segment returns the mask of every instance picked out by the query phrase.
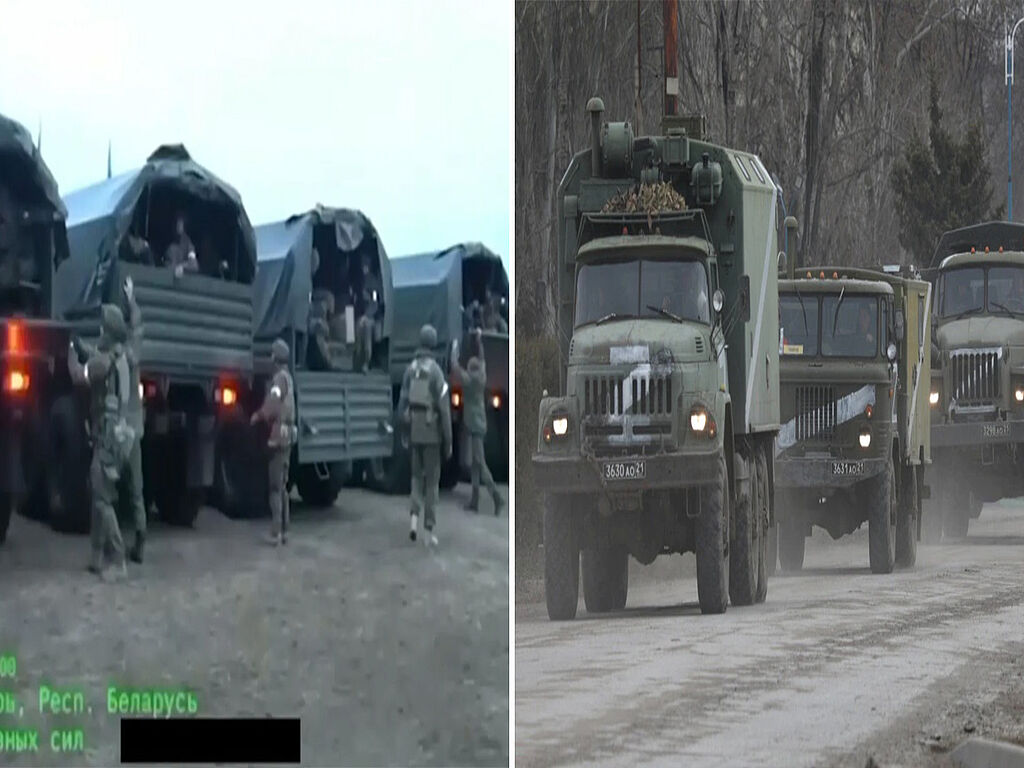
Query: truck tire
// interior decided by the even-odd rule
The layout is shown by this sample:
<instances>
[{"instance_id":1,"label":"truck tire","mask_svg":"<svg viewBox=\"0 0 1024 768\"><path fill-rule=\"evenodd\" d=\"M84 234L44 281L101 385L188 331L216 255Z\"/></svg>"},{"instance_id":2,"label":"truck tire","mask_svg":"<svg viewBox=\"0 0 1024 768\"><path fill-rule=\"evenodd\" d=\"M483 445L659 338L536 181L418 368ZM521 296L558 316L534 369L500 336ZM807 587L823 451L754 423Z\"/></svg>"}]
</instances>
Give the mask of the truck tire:
<instances>
[{"instance_id":1,"label":"truck tire","mask_svg":"<svg viewBox=\"0 0 1024 768\"><path fill-rule=\"evenodd\" d=\"M899 500L899 514L897 522L895 563L898 567L912 567L916 562L918 531L918 519L921 513L917 478L919 468L912 466L908 466L904 469Z\"/></svg>"},{"instance_id":2,"label":"truck tire","mask_svg":"<svg viewBox=\"0 0 1024 768\"><path fill-rule=\"evenodd\" d=\"M729 590L730 558L729 546L730 488L724 453L719 458L715 482L711 485L702 487L700 491L701 508L695 524L698 600L702 614L723 614L728 606Z\"/></svg>"},{"instance_id":3,"label":"truck tire","mask_svg":"<svg viewBox=\"0 0 1024 768\"><path fill-rule=\"evenodd\" d=\"M749 497L740 497L735 502L729 549L729 593L731 604L735 606L748 606L755 602L757 592L760 555L763 548L763 537L759 536L756 516L761 504L756 450L746 460L748 466L750 493Z\"/></svg>"},{"instance_id":4,"label":"truck tire","mask_svg":"<svg viewBox=\"0 0 1024 768\"><path fill-rule=\"evenodd\" d=\"M545 505L543 524L544 569L545 595L548 615L550 620L571 620L575 618L578 606L580 561L571 507L564 497L548 496Z\"/></svg>"},{"instance_id":5,"label":"truck tire","mask_svg":"<svg viewBox=\"0 0 1024 768\"><path fill-rule=\"evenodd\" d=\"M755 596L755 603L762 603L766 599L768 584L768 562L770 557L774 562L776 550L769 547L769 538L770 504L768 462L766 451L758 451L756 465L758 485L758 500L761 510L754 506L755 518L759 533L759 558L757 590Z\"/></svg>"},{"instance_id":6,"label":"truck tire","mask_svg":"<svg viewBox=\"0 0 1024 768\"><path fill-rule=\"evenodd\" d=\"M205 499L205 489L199 488L190 489L182 487L174 491L166 491L157 500L157 506L161 519L171 525L179 527L194 527L197 517Z\"/></svg>"},{"instance_id":7,"label":"truck tire","mask_svg":"<svg viewBox=\"0 0 1024 768\"><path fill-rule=\"evenodd\" d=\"M411 471L409 450L402 445L399 429L395 429L392 455L371 464L372 478L372 487L379 492L390 494L408 494L410 490L410 479Z\"/></svg>"},{"instance_id":8,"label":"truck tire","mask_svg":"<svg viewBox=\"0 0 1024 768\"><path fill-rule=\"evenodd\" d=\"M457 453L453 453L452 457L442 465L439 485L442 490L450 490L456 486L460 478L461 470L458 459Z\"/></svg>"},{"instance_id":9,"label":"truck tire","mask_svg":"<svg viewBox=\"0 0 1024 768\"><path fill-rule=\"evenodd\" d=\"M343 462L332 462L327 465L327 471L328 477L322 479L318 474L316 465L312 464L299 466L296 476L296 483L300 495L303 501L311 506L323 508L333 506L346 478Z\"/></svg>"},{"instance_id":10,"label":"truck tire","mask_svg":"<svg viewBox=\"0 0 1024 768\"><path fill-rule=\"evenodd\" d=\"M779 523L777 522L769 528L767 537L766 560L766 574L769 578L774 576L777 571L779 555Z\"/></svg>"},{"instance_id":11,"label":"truck tire","mask_svg":"<svg viewBox=\"0 0 1024 768\"><path fill-rule=\"evenodd\" d=\"M777 523L778 535L778 550L779 562L783 572L798 572L802 569L804 560L806 538L804 526L796 521L787 520Z\"/></svg>"},{"instance_id":12,"label":"truck tire","mask_svg":"<svg viewBox=\"0 0 1024 768\"><path fill-rule=\"evenodd\" d=\"M583 550L581 559L585 607L590 614L624 609L628 590L628 553L623 547L607 544Z\"/></svg>"},{"instance_id":13,"label":"truck tire","mask_svg":"<svg viewBox=\"0 0 1024 768\"><path fill-rule=\"evenodd\" d=\"M869 560L872 573L887 574L892 572L895 563L897 503L896 486L893 463L889 461L884 472L866 482L869 531Z\"/></svg>"},{"instance_id":14,"label":"truck tire","mask_svg":"<svg viewBox=\"0 0 1024 768\"><path fill-rule=\"evenodd\" d=\"M5 543L14 500L10 493L0 493L0 544Z\"/></svg>"},{"instance_id":15,"label":"truck tire","mask_svg":"<svg viewBox=\"0 0 1024 768\"><path fill-rule=\"evenodd\" d=\"M227 517L235 519L258 517L268 513L266 495L266 459L261 456L256 442L245 423L231 422L222 425L218 439L214 484L215 504Z\"/></svg>"},{"instance_id":16,"label":"truck tire","mask_svg":"<svg viewBox=\"0 0 1024 768\"><path fill-rule=\"evenodd\" d=\"M943 522L943 533L947 539L963 539L967 537L970 521L970 509L964 505L952 504L947 507Z\"/></svg>"},{"instance_id":17,"label":"truck tire","mask_svg":"<svg viewBox=\"0 0 1024 768\"><path fill-rule=\"evenodd\" d=\"M944 518L946 513L945 506L940 499L933 499L927 504L922 507L921 536L923 543L931 545L940 544L942 537Z\"/></svg>"},{"instance_id":18,"label":"truck tire","mask_svg":"<svg viewBox=\"0 0 1024 768\"><path fill-rule=\"evenodd\" d=\"M58 398L54 403L50 413L50 462L48 477L50 524L53 529L62 532L87 533L90 527L91 515L91 497L88 480L89 460L83 419L79 412L75 399L69 394Z\"/></svg>"}]
</instances>

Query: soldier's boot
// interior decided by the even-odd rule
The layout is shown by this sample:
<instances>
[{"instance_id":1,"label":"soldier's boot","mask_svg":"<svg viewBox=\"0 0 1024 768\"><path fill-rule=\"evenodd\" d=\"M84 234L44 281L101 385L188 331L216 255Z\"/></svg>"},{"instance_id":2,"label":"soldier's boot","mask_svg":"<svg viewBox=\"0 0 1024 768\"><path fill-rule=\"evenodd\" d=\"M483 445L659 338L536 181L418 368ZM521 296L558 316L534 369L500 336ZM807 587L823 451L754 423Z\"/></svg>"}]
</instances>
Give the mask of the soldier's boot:
<instances>
[{"instance_id":1,"label":"soldier's boot","mask_svg":"<svg viewBox=\"0 0 1024 768\"><path fill-rule=\"evenodd\" d=\"M429 549L437 547L438 543L438 538L434 533L432 528L425 528L424 543L425 547Z\"/></svg>"},{"instance_id":2,"label":"soldier's boot","mask_svg":"<svg viewBox=\"0 0 1024 768\"><path fill-rule=\"evenodd\" d=\"M418 514L413 511L410 515L410 527L409 536L412 541L416 541L417 537L418 525Z\"/></svg>"},{"instance_id":3,"label":"soldier's boot","mask_svg":"<svg viewBox=\"0 0 1024 768\"><path fill-rule=\"evenodd\" d=\"M140 564L143 562L143 554L145 539L145 535L140 532L136 533L136 534L134 543L129 553L129 558L134 562Z\"/></svg>"},{"instance_id":4,"label":"soldier's boot","mask_svg":"<svg viewBox=\"0 0 1024 768\"><path fill-rule=\"evenodd\" d=\"M269 533L265 535L263 540L267 545L275 547L279 546L282 542L282 538L280 534Z\"/></svg>"},{"instance_id":5,"label":"soldier's boot","mask_svg":"<svg viewBox=\"0 0 1024 768\"><path fill-rule=\"evenodd\" d=\"M102 576L103 581L110 583L122 581L127 578L127 568L123 558L120 562L112 563L103 571Z\"/></svg>"},{"instance_id":6,"label":"soldier's boot","mask_svg":"<svg viewBox=\"0 0 1024 768\"><path fill-rule=\"evenodd\" d=\"M493 495L494 509L494 514L496 517L500 515L504 508L505 501L499 492L495 491Z\"/></svg>"},{"instance_id":7,"label":"soldier's boot","mask_svg":"<svg viewBox=\"0 0 1024 768\"><path fill-rule=\"evenodd\" d=\"M474 492L471 496L470 501L462 508L466 511L478 512L479 502L478 493Z\"/></svg>"},{"instance_id":8,"label":"soldier's boot","mask_svg":"<svg viewBox=\"0 0 1024 768\"><path fill-rule=\"evenodd\" d=\"M97 575L101 575L103 570L102 562L103 558L102 550L98 551L93 551L86 567L88 571Z\"/></svg>"}]
</instances>

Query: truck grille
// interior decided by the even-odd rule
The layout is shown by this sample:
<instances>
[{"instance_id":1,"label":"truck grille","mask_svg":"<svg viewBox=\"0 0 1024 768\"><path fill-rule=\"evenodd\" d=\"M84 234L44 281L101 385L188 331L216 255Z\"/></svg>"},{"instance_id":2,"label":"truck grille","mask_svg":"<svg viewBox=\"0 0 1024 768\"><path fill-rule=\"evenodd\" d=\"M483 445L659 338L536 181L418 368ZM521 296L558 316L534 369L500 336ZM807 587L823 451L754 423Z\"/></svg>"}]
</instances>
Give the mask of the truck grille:
<instances>
[{"instance_id":1,"label":"truck grille","mask_svg":"<svg viewBox=\"0 0 1024 768\"><path fill-rule=\"evenodd\" d=\"M829 440L833 437L837 418L836 403L832 387L827 385L807 385L796 387L796 437L797 441L814 439Z\"/></svg>"},{"instance_id":2,"label":"truck grille","mask_svg":"<svg viewBox=\"0 0 1024 768\"><path fill-rule=\"evenodd\" d=\"M999 360L1001 356L1001 349L988 349L986 350L963 350L953 351L950 355L950 368L953 400L958 404L968 406L988 403L998 399L1000 395L1000 379Z\"/></svg>"},{"instance_id":3,"label":"truck grille","mask_svg":"<svg viewBox=\"0 0 1024 768\"><path fill-rule=\"evenodd\" d=\"M611 415L620 416L627 413L639 415L672 414L672 380L670 376L651 376L637 375L624 378L609 376L592 376L584 378L583 385L584 415Z\"/></svg>"}]
</instances>

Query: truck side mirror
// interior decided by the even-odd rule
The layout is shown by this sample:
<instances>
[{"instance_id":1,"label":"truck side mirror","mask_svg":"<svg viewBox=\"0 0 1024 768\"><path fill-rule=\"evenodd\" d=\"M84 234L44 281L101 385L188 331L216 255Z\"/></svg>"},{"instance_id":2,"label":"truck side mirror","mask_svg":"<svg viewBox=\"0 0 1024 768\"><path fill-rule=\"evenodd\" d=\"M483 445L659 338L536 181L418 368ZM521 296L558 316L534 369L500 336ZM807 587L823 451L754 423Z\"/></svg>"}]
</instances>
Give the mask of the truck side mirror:
<instances>
[{"instance_id":1,"label":"truck side mirror","mask_svg":"<svg viewBox=\"0 0 1024 768\"><path fill-rule=\"evenodd\" d=\"M777 270L779 274L785 274L787 271L788 262L787 255L784 251L779 251L777 258Z\"/></svg>"},{"instance_id":2,"label":"truck side mirror","mask_svg":"<svg viewBox=\"0 0 1024 768\"><path fill-rule=\"evenodd\" d=\"M895 337L898 342L902 342L904 338L905 326L904 314L902 309L897 309L895 315Z\"/></svg>"}]
</instances>

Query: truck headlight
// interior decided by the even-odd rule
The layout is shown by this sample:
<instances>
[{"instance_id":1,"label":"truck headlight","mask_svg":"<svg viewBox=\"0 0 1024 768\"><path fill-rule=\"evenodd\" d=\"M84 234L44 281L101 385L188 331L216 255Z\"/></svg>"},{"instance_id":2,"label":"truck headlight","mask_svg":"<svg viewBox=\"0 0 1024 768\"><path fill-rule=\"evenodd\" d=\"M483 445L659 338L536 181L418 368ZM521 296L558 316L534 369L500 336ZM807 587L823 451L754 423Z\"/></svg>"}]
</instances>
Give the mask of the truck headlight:
<instances>
[{"instance_id":1,"label":"truck headlight","mask_svg":"<svg viewBox=\"0 0 1024 768\"><path fill-rule=\"evenodd\" d=\"M696 407L690 414L690 424L691 428L694 432L701 433L705 430L708 420L707 411L700 407Z\"/></svg>"},{"instance_id":2,"label":"truck headlight","mask_svg":"<svg viewBox=\"0 0 1024 768\"><path fill-rule=\"evenodd\" d=\"M1017 402L1024 402L1024 389L1018 387L1015 391L1015 398Z\"/></svg>"},{"instance_id":3,"label":"truck headlight","mask_svg":"<svg viewBox=\"0 0 1024 768\"><path fill-rule=\"evenodd\" d=\"M931 390L929 397L929 403L933 406L938 404L939 400L939 392L936 390Z\"/></svg>"},{"instance_id":4,"label":"truck headlight","mask_svg":"<svg viewBox=\"0 0 1024 768\"><path fill-rule=\"evenodd\" d=\"M553 431L556 436L563 436L567 433L568 427L568 420L567 416L560 416L553 419L552 426Z\"/></svg>"},{"instance_id":5,"label":"truck headlight","mask_svg":"<svg viewBox=\"0 0 1024 768\"><path fill-rule=\"evenodd\" d=\"M871 440L871 434L869 430L865 429L860 432L859 438L859 443L862 448L866 449L870 446Z\"/></svg>"}]
</instances>

